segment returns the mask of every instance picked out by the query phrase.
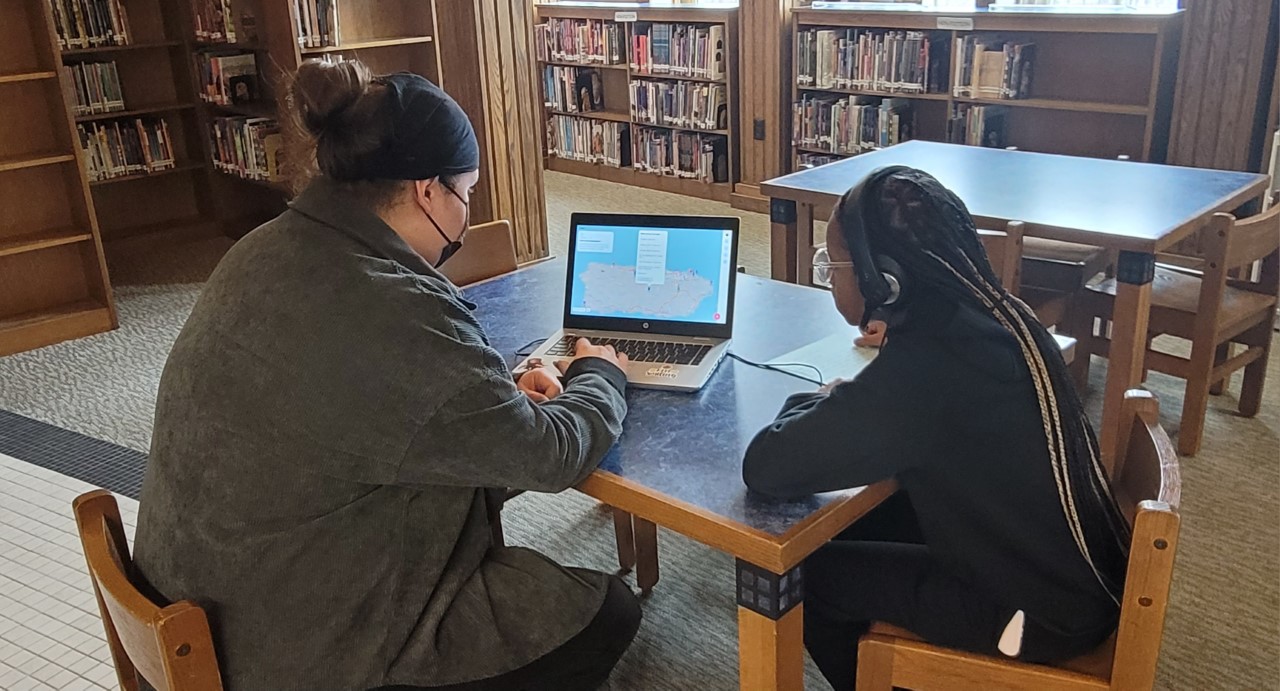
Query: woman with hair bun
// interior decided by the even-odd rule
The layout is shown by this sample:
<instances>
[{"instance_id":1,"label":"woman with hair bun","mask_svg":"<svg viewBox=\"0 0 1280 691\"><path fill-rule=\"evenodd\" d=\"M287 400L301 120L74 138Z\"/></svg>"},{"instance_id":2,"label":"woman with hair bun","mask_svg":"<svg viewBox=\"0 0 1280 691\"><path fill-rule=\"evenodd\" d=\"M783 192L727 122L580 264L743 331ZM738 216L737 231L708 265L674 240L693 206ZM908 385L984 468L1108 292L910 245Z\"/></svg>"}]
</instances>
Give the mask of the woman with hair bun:
<instances>
[{"instance_id":1,"label":"woman with hair bun","mask_svg":"<svg viewBox=\"0 0 1280 691\"><path fill-rule=\"evenodd\" d=\"M153 442L141 496L135 564L160 599L194 599L208 611L224 681L230 690L336 689L565 690L598 688L636 634L641 614L635 597L619 579L602 573L566 568L531 550L494 544L489 517L507 487L558 493L587 477L616 439L626 412L624 355L583 342L563 373L536 369L515 380L456 287L437 270L462 244L481 158L473 128L458 104L429 80L408 73L374 77L361 62L302 64L289 91L297 127L307 135L292 160L314 166L315 175L285 212L236 243L214 272L171 352L159 385Z\"/></svg>"}]
</instances>

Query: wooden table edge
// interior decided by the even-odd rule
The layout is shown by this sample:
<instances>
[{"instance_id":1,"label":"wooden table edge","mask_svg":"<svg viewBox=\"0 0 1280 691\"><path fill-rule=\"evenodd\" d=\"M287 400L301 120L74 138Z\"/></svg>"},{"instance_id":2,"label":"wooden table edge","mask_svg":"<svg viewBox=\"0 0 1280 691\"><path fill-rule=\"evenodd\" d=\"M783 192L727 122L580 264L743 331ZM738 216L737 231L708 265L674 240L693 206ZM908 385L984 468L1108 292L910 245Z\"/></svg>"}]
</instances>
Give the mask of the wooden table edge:
<instances>
[{"instance_id":1,"label":"wooden table edge","mask_svg":"<svg viewBox=\"0 0 1280 691\"><path fill-rule=\"evenodd\" d=\"M578 491L606 504L659 525L739 559L781 574L797 566L810 554L896 491L896 482L891 480L866 487L858 494L827 504L782 535L774 535L735 522L684 501L669 496L607 471L597 470L576 487Z\"/></svg>"}]
</instances>

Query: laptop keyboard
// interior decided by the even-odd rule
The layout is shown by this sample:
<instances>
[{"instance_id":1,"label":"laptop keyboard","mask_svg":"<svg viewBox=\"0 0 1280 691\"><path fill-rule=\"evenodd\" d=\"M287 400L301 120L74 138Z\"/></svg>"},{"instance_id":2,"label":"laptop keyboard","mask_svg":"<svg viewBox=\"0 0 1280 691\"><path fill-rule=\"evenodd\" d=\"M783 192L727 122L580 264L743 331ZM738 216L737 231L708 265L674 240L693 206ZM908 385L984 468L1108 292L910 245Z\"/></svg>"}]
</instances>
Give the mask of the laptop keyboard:
<instances>
[{"instance_id":1,"label":"laptop keyboard","mask_svg":"<svg viewBox=\"0 0 1280 691\"><path fill-rule=\"evenodd\" d=\"M620 353L626 354L632 361L684 365L699 365L712 348L708 345L644 340L602 338L592 340L593 345L612 346ZM546 352L547 357L564 357L572 355L579 336L567 335Z\"/></svg>"}]
</instances>

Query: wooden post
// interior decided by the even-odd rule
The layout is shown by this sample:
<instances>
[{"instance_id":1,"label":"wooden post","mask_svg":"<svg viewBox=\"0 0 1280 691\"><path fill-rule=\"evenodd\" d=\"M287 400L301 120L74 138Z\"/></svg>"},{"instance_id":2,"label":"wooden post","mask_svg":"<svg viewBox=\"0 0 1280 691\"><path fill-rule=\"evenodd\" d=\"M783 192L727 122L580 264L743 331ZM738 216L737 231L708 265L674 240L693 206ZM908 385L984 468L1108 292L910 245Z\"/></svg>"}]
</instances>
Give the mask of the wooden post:
<instances>
[{"instance_id":1,"label":"wooden post","mask_svg":"<svg viewBox=\"0 0 1280 691\"><path fill-rule=\"evenodd\" d=\"M797 204L793 201L782 199L772 199L770 204L771 230L771 270L773 279L793 283L797 281L796 268L798 252L797 245Z\"/></svg>"},{"instance_id":2,"label":"wooden post","mask_svg":"<svg viewBox=\"0 0 1280 691\"><path fill-rule=\"evenodd\" d=\"M797 567L780 575L737 559L736 566L736 592L739 609L739 654L740 688L746 691L801 691L804 685L803 626L803 584L801 568Z\"/></svg>"},{"instance_id":3,"label":"wooden post","mask_svg":"<svg viewBox=\"0 0 1280 691\"><path fill-rule=\"evenodd\" d=\"M533 5L523 0L436 0L441 79L443 87L470 115L482 148L481 179L471 204L473 224L503 219L512 221L517 259L523 263L548 256L541 148L542 98L538 91L532 47Z\"/></svg>"},{"instance_id":4,"label":"wooden post","mask_svg":"<svg viewBox=\"0 0 1280 691\"><path fill-rule=\"evenodd\" d=\"M732 199L734 207L763 212L768 208L767 199L760 194L759 185L762 181L784 174L789 166L786 158L790 141L790 80L792 68L791 12L797 0L754 0L740 5L739 41L742 69L739 81L740 182L736 186Z\"/></svg>"},{"instance_id":5,"label":"wooden post","mask_svg":"<svg viewBox=\"0 0 1280 691\"><path fill-rule=\"evenodd\" d=\"M1100 431L1101 454L1107 467L1111 467L1120 450L1117 445L1120 438L1121 413L1125 392L1142 384L1150 313L1151 285L1154 274L1155 255L1122 251L1117 264L1117 293L1114 308L1109 367L1104 395L1102 427Z\"/></svg>"}]
</instances>

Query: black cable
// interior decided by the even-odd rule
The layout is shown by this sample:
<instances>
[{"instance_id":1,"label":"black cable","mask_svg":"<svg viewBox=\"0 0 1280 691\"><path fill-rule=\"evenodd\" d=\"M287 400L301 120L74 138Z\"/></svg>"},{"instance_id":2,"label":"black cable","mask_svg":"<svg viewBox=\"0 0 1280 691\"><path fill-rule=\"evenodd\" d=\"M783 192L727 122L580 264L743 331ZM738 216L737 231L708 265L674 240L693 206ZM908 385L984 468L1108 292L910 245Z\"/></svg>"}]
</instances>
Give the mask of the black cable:
<instances>
[{"instance_id":1,"label":"black cable","mask_svg":"<svg viewBox=\"0 0 1280 691\"><path fill-rule=\"evenodd\" d=\"M727 356L749 366L780 373L823 387L826 383L821 371L818 367L804 363L759 363L748 360L730 351ZM817 380L785 369L788 367L809 369L817 374Z\"/></svg>"},{"instance_id":2,"label":"black cable","mask_svg":"<svg viewBox=\"0 0 1280 691\"><path fill-rule=\"evenodd\" d=\"M515 356L518 358L531 356L533 352L547 340L546 338L541 338L530 342L515 351Z\"/></svg>"}]
</instances>

